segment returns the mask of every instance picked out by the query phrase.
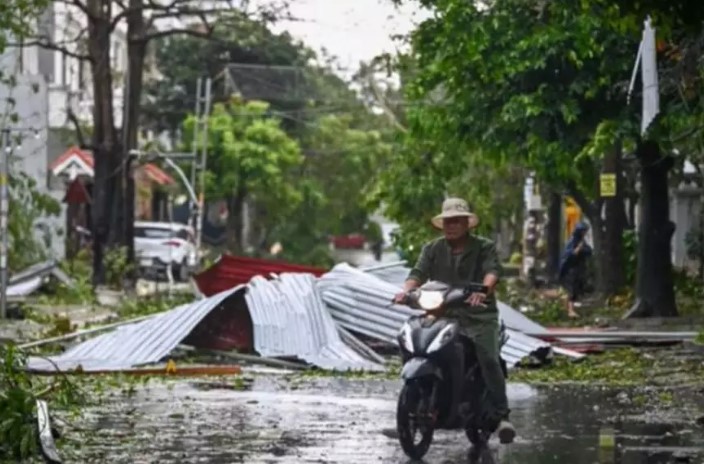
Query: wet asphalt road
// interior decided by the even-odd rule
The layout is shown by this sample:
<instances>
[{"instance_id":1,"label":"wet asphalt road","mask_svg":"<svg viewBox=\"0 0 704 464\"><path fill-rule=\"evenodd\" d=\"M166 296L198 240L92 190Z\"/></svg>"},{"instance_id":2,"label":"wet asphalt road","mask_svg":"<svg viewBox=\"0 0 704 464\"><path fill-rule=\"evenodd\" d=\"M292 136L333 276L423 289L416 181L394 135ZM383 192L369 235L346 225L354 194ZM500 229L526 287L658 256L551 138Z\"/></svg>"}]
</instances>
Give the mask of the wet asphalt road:
<instances>
[{"instance_id":1,"label":"wet asphalt road","mask_svg":"<svg viewBox=\"0 0 704 464\"><path fill-rule=\"evenodd\" d=\"M395 427L395 398L399 382L323 378L287 381L278 376L258 376L244 390L233 389L233 381L184 380L154 383L128 398L119 397L87 414L83 426L95 430L82 443L79 462L142 463L375 463L404 464L408 462L390 431ZM683 461L674 460L672 453L686 453L689 447L704 447L703 430L677 430L669 434L659 425L630 428L626 436L616 439L621 450L616 460L613 453L600 457L598 446L600 429L606 419L623 411L616 398L618 392L575 390L540 390L524 385L511 384L509 394L513 411L512 418L519 432L517 442L507 447L492 443L493 461L498 464L599 463L627 464L685 462L704 463L704 455ZM468 463L468 442L461 432L438 432L425 462L429 464Z\"/></svg>"}]
</instances>

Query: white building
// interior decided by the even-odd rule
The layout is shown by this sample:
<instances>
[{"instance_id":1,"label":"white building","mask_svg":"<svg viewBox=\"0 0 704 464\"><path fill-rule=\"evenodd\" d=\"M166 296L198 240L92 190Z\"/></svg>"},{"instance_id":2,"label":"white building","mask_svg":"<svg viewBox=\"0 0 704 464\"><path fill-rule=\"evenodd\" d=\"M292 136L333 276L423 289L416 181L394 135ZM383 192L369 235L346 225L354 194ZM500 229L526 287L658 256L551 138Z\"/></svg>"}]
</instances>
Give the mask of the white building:
<instances>
[{"instance_id":1,"label":"white building","mask_svg":"<svg viewBox=\"0 0 704 464\"><path fill-rule=\"evenodd\" d=\"M49 194L59 202L63 199L65 188L63 180L52 176L48 167L71 146L76 144L75 125L69 117L71 110L83 127L89 127L92 122L92 84L90 64L57 50L49 50L27 42L11 44L0 57L0 69L4 77L13 76L14 86L7 82L0 82L0 127L9 127L24 135L21 146L12 153L13 168L23 171L36 181L36 188L41 192ZM37 33L39 40L55 44L74 54L87 54L87 18L81 10L64 2L51 2L38 20ZM113 72L115 122L117 127L121 126L123 110L123 85L127 62L126 27L124 23L119 24L111 40L111 65ZM57 257L64 256L65 208L62 204L62 215L39 226L39 230L52 236L52 254ZM14 122L7 117L15 113L18 117Z\"/></svg>"}]
</instances>

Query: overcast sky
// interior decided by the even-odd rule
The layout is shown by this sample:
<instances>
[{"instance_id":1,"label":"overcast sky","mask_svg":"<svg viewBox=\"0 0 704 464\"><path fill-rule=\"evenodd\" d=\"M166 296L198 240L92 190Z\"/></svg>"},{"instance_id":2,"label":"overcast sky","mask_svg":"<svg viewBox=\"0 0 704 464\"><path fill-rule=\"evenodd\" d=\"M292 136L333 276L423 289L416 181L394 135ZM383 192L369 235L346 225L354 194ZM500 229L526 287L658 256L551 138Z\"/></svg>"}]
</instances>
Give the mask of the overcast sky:
<instances>
[{"instance_id":1,"label":"overcast sky","mask_svg":"<svg viewBox=\"0 0 704 464\"><path fill-rule=\"evenodd\" d=\"M345 74L349 75L355 71L361 61L366 61L384 52L394 52L401 44L390 37L396 34L404 34L412 30L415 24L423 19L426 13L415 6L407 5L399 9L395 8L390 0L290 0L290 14L299 21L282 21L273 28L278 32L285 30L318 52L324 47L331 55L336 56L342 68L346 68ZM259 0L252 3L266 3L268 0Z\"/></svg>"}]
</instances>

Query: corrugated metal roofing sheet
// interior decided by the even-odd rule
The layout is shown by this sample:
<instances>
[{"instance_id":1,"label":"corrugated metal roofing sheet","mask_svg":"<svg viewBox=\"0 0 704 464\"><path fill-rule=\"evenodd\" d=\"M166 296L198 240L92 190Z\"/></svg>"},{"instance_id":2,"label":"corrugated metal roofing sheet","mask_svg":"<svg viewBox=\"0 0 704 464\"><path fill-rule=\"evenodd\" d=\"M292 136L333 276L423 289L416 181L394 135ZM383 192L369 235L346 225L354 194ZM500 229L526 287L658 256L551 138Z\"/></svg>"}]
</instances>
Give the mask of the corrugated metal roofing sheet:
<instances>
[{"instance_id":1,"label":"corrugated metal roofing sheet","mask_svg":"<svg viewBox=\"0 0 704 464\"><path fill-rule=\"evenodd\" d=\"M40 371L69 370L82 366L84 371L99 370L117 370L157 362L169 354L195 327L211 311L242 287L237 287L216 295L210 298L179 306L170 311L156 315L149 319L133 324L119 327L114 331L86 341L59 355L48 358L29 357L28 369Z\"/></svg>"},{"instance_id":2,"label":"corrugated metal roofing sheet","mask_svg":"<svg viewBox=\"0 0 704 464\"><path fill-rule=\"evenodd\" d=\"M398 262L389 263L371 267L365 267L360 269L363 271L384 281L401 287L407 279L411 269L405 265L408 263L405 261L396 261Z\"/></svg>"},{"instance_id":3,"label":"corrugated metal roofing sheet","mask_svg":"<svg viewBox=\"0 0 704 464\"><path fill-rule=\"evenodd\" d=\"M225 254L211 267L194 277L201 292L206 296L210 296L238 285L246 284L255 276L269 277L273 274L292 273L307 273L319 276L325 273L326 269L308 266L296 265L285 262L227 255Z\"/></svg>"},{"instance_id":4,"label":"corrugated metal roofing sheet","mask_svg":"<svg viewBox=\"0 0 704 464\"><path fill-rule=\"evenodd\" d=\"M184 305L141 322L120 327L116 330L86 341L59 355L47 359L34 357L29 360L28 369L40 371L69 370L81 366L85 371L100 370L117 370L157 362L165 357L185 339L208 314L236 292L245 291L245 299L253 322L255 350L262 356L294 356L322 368L340 370L356 369L383 370L383 366L367 359L341 340L335 323L325 307L315 288L315 277L309 274L283 274L273 281L256 276L248 286L238 286L206 299Z\"/></svg>"},{"instance_id":5,"label":"corrugated metal roofing sheet","mask_svg":"<svg viewBox=\"0 0 704 464\"><path fill-rule=\"evenodd\" d=\"M399 290L399 285L386 282L375 276L380 269L374 268L369 273L345 264L339 264L330 272L321 277L318 282L318 287L335 320L345 328L395 345L397 335L403 323L412 315L423 313L404 306L391 304L393 297ZM550 344L507 328L508 341L502 349L502 356L509 367L513 367L522 359L541 350L545 351L550 348ZM384 270L389 275L390 267Z\"/></svg>"},{"instance_id":6,"label":"corrugated metal roofing sheet","mask_svg":"<svg viewBox=\"0 0 704 464\"><path fill-rule=\"evenodd\" d=\"M529 345L536 341L544 343L538 339L532 337L524 338L521 333L547 334L548 330L500 300L497 304L499 312L499 316L506 327L508 333L513 335L513 341L509 341L510 345L521 343L527 344L525 351L529 349ZM391 284L401 287L405 281L411 269L405 266L405 261L404 261L362 269L367 273L375 276ZM553 346L552 349L555 353L578 359L583 358L584 355L575 351Z\"/></svg>"},{"instance_id":7,"label":"corrugated metal roofing sheet","mask_svg":"<svg viewBox=\"0 0 704 464\"><path fill-rule=\"evenodd\" d=\"M327 369L344 370L350 369L383 370L382 366L366 359L342 341L333 318L324 306L315 286L315 277L309 274L283 274L278 278L270 281L256 276L250 283L245 298L254 326L254 343L256 351L265 356L287 356L294 355L310 363Z\"/></svg>"},{"instance_id":8,"label":"corrugated metal roofing sheet","mask_svg":"<svg viewBox=\"0 0 704 464\"><path fill-rule=\"evenodd\" d=\"M8 282L7 294L11 297L26 296L32 294L44 284L45 280L50 276L54 277L68 287L73 287L76 283L58 267L58 263L54 260L49 260L31 266L28 268L11 276Z\"/></svg>"},{"instance_id":9,"label":"corrugated metal roofing sheet","mask_svg":"<svg viewBox=\"0 0 704 464\"><path fill-rule=\"evenodd\" d=\"M43 285L44 279L41 275L37 277L34 277L15 284L9 285L7 288L7 297L24 297L29 295L35 292Z\"/></svg>"}]
</instances>

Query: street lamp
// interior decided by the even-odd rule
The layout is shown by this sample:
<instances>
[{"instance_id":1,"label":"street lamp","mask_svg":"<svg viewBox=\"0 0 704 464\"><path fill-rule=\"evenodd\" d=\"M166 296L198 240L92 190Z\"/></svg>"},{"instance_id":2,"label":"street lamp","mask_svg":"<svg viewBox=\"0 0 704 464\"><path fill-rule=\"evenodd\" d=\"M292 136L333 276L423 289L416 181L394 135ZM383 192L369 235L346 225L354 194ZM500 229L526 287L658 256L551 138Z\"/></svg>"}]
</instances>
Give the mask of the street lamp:
<instances>
[{"instance_id":1,"label":"street lamp","mask_svg":"<svg viewBox=\"0 0 704 464\"><path fill-rule=\"evenodd\" d=\"M129 156L133 159L143 162L151 162L159 160L163 161L175 170L186 188L194 208L194 213L191 218L196 235L196 246L199 250L201 242L201 227L202 213L201 206L194 189L188 178L180 167L167 155L154 148L149 154L137 149L129 150ZM189 153L186 157L193 157Z\"/></svg>"}]
</instances>

